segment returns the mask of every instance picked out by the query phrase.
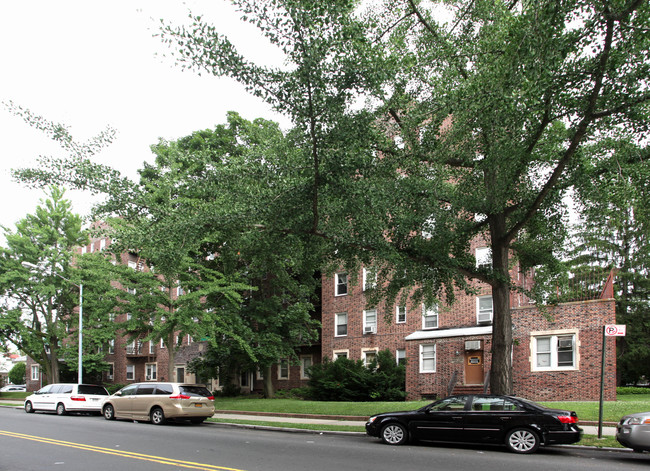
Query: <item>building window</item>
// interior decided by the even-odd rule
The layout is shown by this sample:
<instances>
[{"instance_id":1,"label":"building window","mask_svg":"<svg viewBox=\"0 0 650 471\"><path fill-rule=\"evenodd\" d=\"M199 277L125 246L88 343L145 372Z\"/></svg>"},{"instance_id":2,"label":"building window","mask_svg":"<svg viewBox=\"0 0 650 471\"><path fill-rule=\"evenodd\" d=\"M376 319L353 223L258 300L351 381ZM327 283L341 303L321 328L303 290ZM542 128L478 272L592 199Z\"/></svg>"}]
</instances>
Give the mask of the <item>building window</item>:
<instances>
[{"instance_id":1,"label":"building window","mask_svg":"<svg viewBox=\"0 0 650 471\"><path fill-rule=\"evenodd\" d=\"M138 269L137 268L137 263L135 261L131 260L130 259L127 263L128 267L134 270Z\"/></svg>"},{"instance_id":2,"label":"building window","mask_svg":"<svg viewBox=\"0 0 650 471\"><path fill-rule=\"evenodd\" d=\"M159 348L164 349L165 347L164 341L161 337L160 341L160 345Z\"/></svg>"},{"instance_id":3,"label":"building window","mask_svg":"<svg viewBox=\"0 0 650 471\"><path fill-rule=\"evenodd\" d=\"M150 341L149 342L149 354L151 355L155 353L155 344L153 340L152 340Z\"/></svg>"},{"instance_id":4,"label":"building window","mask_svg":"<svg viewBox=\"0 0 650 471\"><path fill-rule=\"evenodd\" d=\"M301 372L300 370L301 379L308 379L310 378L309 373L309 368L312 366L313 362L312 356L302 356L300 360L301 360Z\"/></svg>"},{"instance_id":5,"label":"building window","mask_svg":"<svg viewBox=\"0 0 650 471\"><path fill-rule=\"evenodd\" d=\"M31 368L31 380L34 381L38 381L39 379L39 365L32 365Z\"/></svg>"},{"instance_id":6,"label":"building window","mask_svg":"<svg viewBox=\"0 0 650 471\"><path fill-rule=\"evenodd\" d=\"M157 380L157 364L155 363L147 363L145 366L146 375L145 379L148 381L153 381Z\"/></svg>"},{"instance_id":7,"label":"building window","mask_svg":"<svg viewBox=\"0 0 650 471\"><path fill-rule=\"evenodd\" d=\"M114 377L114 363L109 363L109 368L107 371L107 378L108 380L112 380Z\"/></svg>"},{"instance_id":8,"label":"building window","mask_svg":"<svg viewBox=\"0 0 650 471\"><path fill-rule=\"evenodd\" d=\"M289 363L288 359L281 359L278 366L278 379L285 380L289 379Z\"/></svg>"},{"instance_id":9,"label":"building window","mask_svg":"<svg viewBox=\"0 0 650 471\"><path fill-rule=\"evenodd\" d=\"M436 344L427 344L425 345L420 345L420 373L432 373L436 371Z\"/></svg>"},{"instance_id":10,"label":"building window","mask_svg":"<svg viewBox=\"0 0 650 471\"><path fill-rule=\"evenodd\" d=\"M346 358L346 360L349 356L349 351L345 350L340 350L342 351L333 351L333 360L335 361L340 358Z\"/></svg>"},{"instance_id":11,"label":"building window","mask_svg":"<svg viewBox=\"0 0 650 471\"><path fill-rule=\"evenodd\" d=\"M481 296L477 298L477 324L487 324L492 323L493 315L493 303L492 296Z\"/></svg>"},{"instance_id":12,"label":"building window","mask_svg":"<svg viewBox=\"0 0 650 471\"><path fill-rule=\"evenodd\" d=\"M376 278L377 280L376 272L372 269L363 268L363 290L365 291L370 289L374 289L376 286Z\"/></svg>"},{"instance_id":13,"label":"building window","mask_svg":"<svg viewBox=\"0 0 650 471\"><path fill-rule=\"evenodd\" d=\"M336 273L335 276L335 296L347 295L348 291L348 277L346 273Z\"/></svg>"},{"instance_id":14,"label":"building window","mask_svg":"<svg viewBox=\"0 0 650 471\"><path fill-rule=\"evenodd\" d=\"M347 336L347 313L337 313L335 316L335 336L339 337L340 336Z\"/></svg>"},{"instance_id":15,"label":"building window","mask_svg":"<svg viewBox=\"0 0 650 471\"><path fill-rule=\"evenodd\" d=\"M396 306L396 323L405 323L406 321L406 314L407 312L406 305L401 305L403 306Z\"/></svg>"},{"instance_id":16,"label":"building window","mask_svg":"<svg viewBox=\"0 0 650 471\"><path fill-rule=\"evenodd\" d=\"M533 362L533 371L566 370L572 370L577 369L577 333L574 331L555 331L557 332L539 333L531 333L531 346Z\"/></svg>"},{"instance_id":17,"label":"building window","mask_svg":"<svg viewBox=\"0 0 650 471\"><path fill-rule=\"evenodd\" d=\"M377 331L377 312L375 308L371 310L363 310L363 317L364 321L363 326L363 334L375 334Z\"/></svg>"},{"instance_id":18,"label":"building window","mask_svg":"<svg viewBox=\"0 0 650 471\"><path fill-rule=\"evenodd\" d=\"M376 360L377 356L377 350L373 349L373 350L362 351L362 358L364 362L364 364L366 368L370 367L371 363Z\"/></svg>"},{"instance_id":19,"label":"building window","mask_svg":"<svg viewBox=\"0 0 650 471\"><path fill-rule=\"evenodd\" d=\"M101 239L100 242L100 250L102 250L103 251L106 247L106 239Z\"/></svg>"},{"instance_id":20,"label":"building window","mask_svg":"<svg viewBox=\"0 0 650 471\"><path fill-rule=\"evenodd\" d=\"M135 366L133 365L127 365L126 368L126 380L134 380L134 374Z\"/></svg>"},{"instance_id":21,"label":"building window","mask_svg":"<svg viewBox=\"0 0 650 471\"><path fill-rule=\"evenodd\" d=\"M400 365L406 364L406 350L404 349L397 349L396 352L396 362L399 366Z\"/></svg>"},{"instance_id":22,"label":"building window","mask_svg":"<svg viewBox=\"0 0 650 471\"><path fill-rule=\"evenodd\" d=\"M438 328L438 309L437 305L427 306L423 303L422 305L423 329L433 329Z\"/></svg>"},{"instance_id":23,"label":"building window","mask_svg":"<svg viewBox=\"0 0 650 471\"><path fill-rule=\"evenodd\" d=\"M476 265L477 268L490 268L492 264L492 256L490 247L480 247L476 249L475 253Z\"/></svg>"},{"instance_id":24,"label":"building window","mask_svg":"<svg viewBox=\"0 0 650 471\"><path fill-rule=\"evenodd\" d=\"M113 354L115 353L115 349L114 344L115 346L115 341L114 339L110 339L108 343L108 354Z\"/></svg>"},{"instance_id":25,"label":"building window","mask_svg":"<svg viewBox=\"0 0 650 471\"><path fill-rule=\"evenodd\" d=\"M185 381L185 367L183 366L176 366L176 381L180 383L186 382Z\"/></svg>"}]
</instances>

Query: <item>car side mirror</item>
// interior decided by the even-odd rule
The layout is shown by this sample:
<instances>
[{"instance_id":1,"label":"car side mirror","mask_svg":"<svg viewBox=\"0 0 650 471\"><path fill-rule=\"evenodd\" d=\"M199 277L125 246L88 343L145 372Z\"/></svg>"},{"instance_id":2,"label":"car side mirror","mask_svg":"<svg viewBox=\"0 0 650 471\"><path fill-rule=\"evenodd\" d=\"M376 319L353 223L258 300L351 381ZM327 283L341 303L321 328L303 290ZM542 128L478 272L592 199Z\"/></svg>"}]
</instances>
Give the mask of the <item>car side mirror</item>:
<instances>
[{"instance_id":1,"label":"car side mirror","mask_svg":"<svg viewBox=\"0 0 650 471\"><path fill-rule=\"evenodd\" d=\"M117 396L121 396L122 394L122 392L120 391L117 392L113 395Z\"/></svg>"}]
</instances>

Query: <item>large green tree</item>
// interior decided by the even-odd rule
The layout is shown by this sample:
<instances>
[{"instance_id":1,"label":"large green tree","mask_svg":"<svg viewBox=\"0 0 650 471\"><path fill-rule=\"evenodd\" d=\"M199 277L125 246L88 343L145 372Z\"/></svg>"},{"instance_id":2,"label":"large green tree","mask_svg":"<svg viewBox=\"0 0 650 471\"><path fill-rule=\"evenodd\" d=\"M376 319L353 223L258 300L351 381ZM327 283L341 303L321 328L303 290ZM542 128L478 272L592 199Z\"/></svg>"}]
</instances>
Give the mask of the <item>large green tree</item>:
<instances>
[{"instance_id":1,"label":"large green tree","mask_svg":"<svg viewBox=\"0 0 650 471\"><path fill-rule=\"evenodd\" d=\"M354 1L315 2L303 0L234 1L263 34L286 54L287 67L283 70L259 66L246 60L225 37L197 16L191 28L166 26L163 35L178 52L177 58L189 67L217 75L229 75L292 119L310 170L309 184L295 184L310 199L310 224L297 227L295 219L284 220L287 232L297 231L337 243L339 258L378 263L381 282L376 296L391 299L415 287L417 297L453 300L455 288L471 290L473 280L491 286L494 308L491 390L496 393L512 392L512 325L510 311L510 265L514 256L524 269L540 264L556 265L552 249L564 243L566 218L562 197L573 181L581 148L620 128L637 137L646 128L648 111L649 4L641 0L442 1L388 0L361 20ZM471 241L483 236L493 255L491 268L478 268L469 249ZM363 97L369 98L365 109L358 105Z\"/></svg>"}]
</instances>

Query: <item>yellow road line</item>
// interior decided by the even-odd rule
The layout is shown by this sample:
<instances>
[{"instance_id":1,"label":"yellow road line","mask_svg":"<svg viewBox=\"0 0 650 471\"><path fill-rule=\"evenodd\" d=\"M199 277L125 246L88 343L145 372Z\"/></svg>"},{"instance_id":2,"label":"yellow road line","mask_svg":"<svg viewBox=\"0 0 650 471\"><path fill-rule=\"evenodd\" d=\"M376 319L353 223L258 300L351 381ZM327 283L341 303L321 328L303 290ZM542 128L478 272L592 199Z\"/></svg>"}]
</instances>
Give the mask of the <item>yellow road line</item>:
<instances>
[{"instance_id":1,"label":"yellow road line","mask_svg":"<svg viewBox=\"0 0 650 471\"><path fill-rule=\"evenodd\" d=\"M208 464L177 460L168 458L106 448L72 442L70 442L35 436L0 430L0 434L9 437L34 441L54 445L68 447L88 451L141 460L193 469L211 471L215 470L228 471L244 471L236 468L222 467Z\"/></svg>"}]
</instances>

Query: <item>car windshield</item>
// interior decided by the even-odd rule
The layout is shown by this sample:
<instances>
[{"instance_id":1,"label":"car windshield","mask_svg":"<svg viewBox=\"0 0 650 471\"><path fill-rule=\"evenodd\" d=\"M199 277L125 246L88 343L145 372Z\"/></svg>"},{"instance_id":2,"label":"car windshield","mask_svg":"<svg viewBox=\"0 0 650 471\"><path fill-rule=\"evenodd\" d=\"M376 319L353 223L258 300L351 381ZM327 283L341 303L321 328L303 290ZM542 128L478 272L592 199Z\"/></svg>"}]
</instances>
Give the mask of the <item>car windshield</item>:
<instances>
[{"instance_id":1,"label":"car windshield","mask_svg":"<svg viewBox=\"0 0 650 471\"><path fill-rule=\"evenodd\" d=\"M212 396L212 394L207 388L199 386L180 386L179 389L181 393L189 396L208 397Z\"/></svg>"}]
</instances>

